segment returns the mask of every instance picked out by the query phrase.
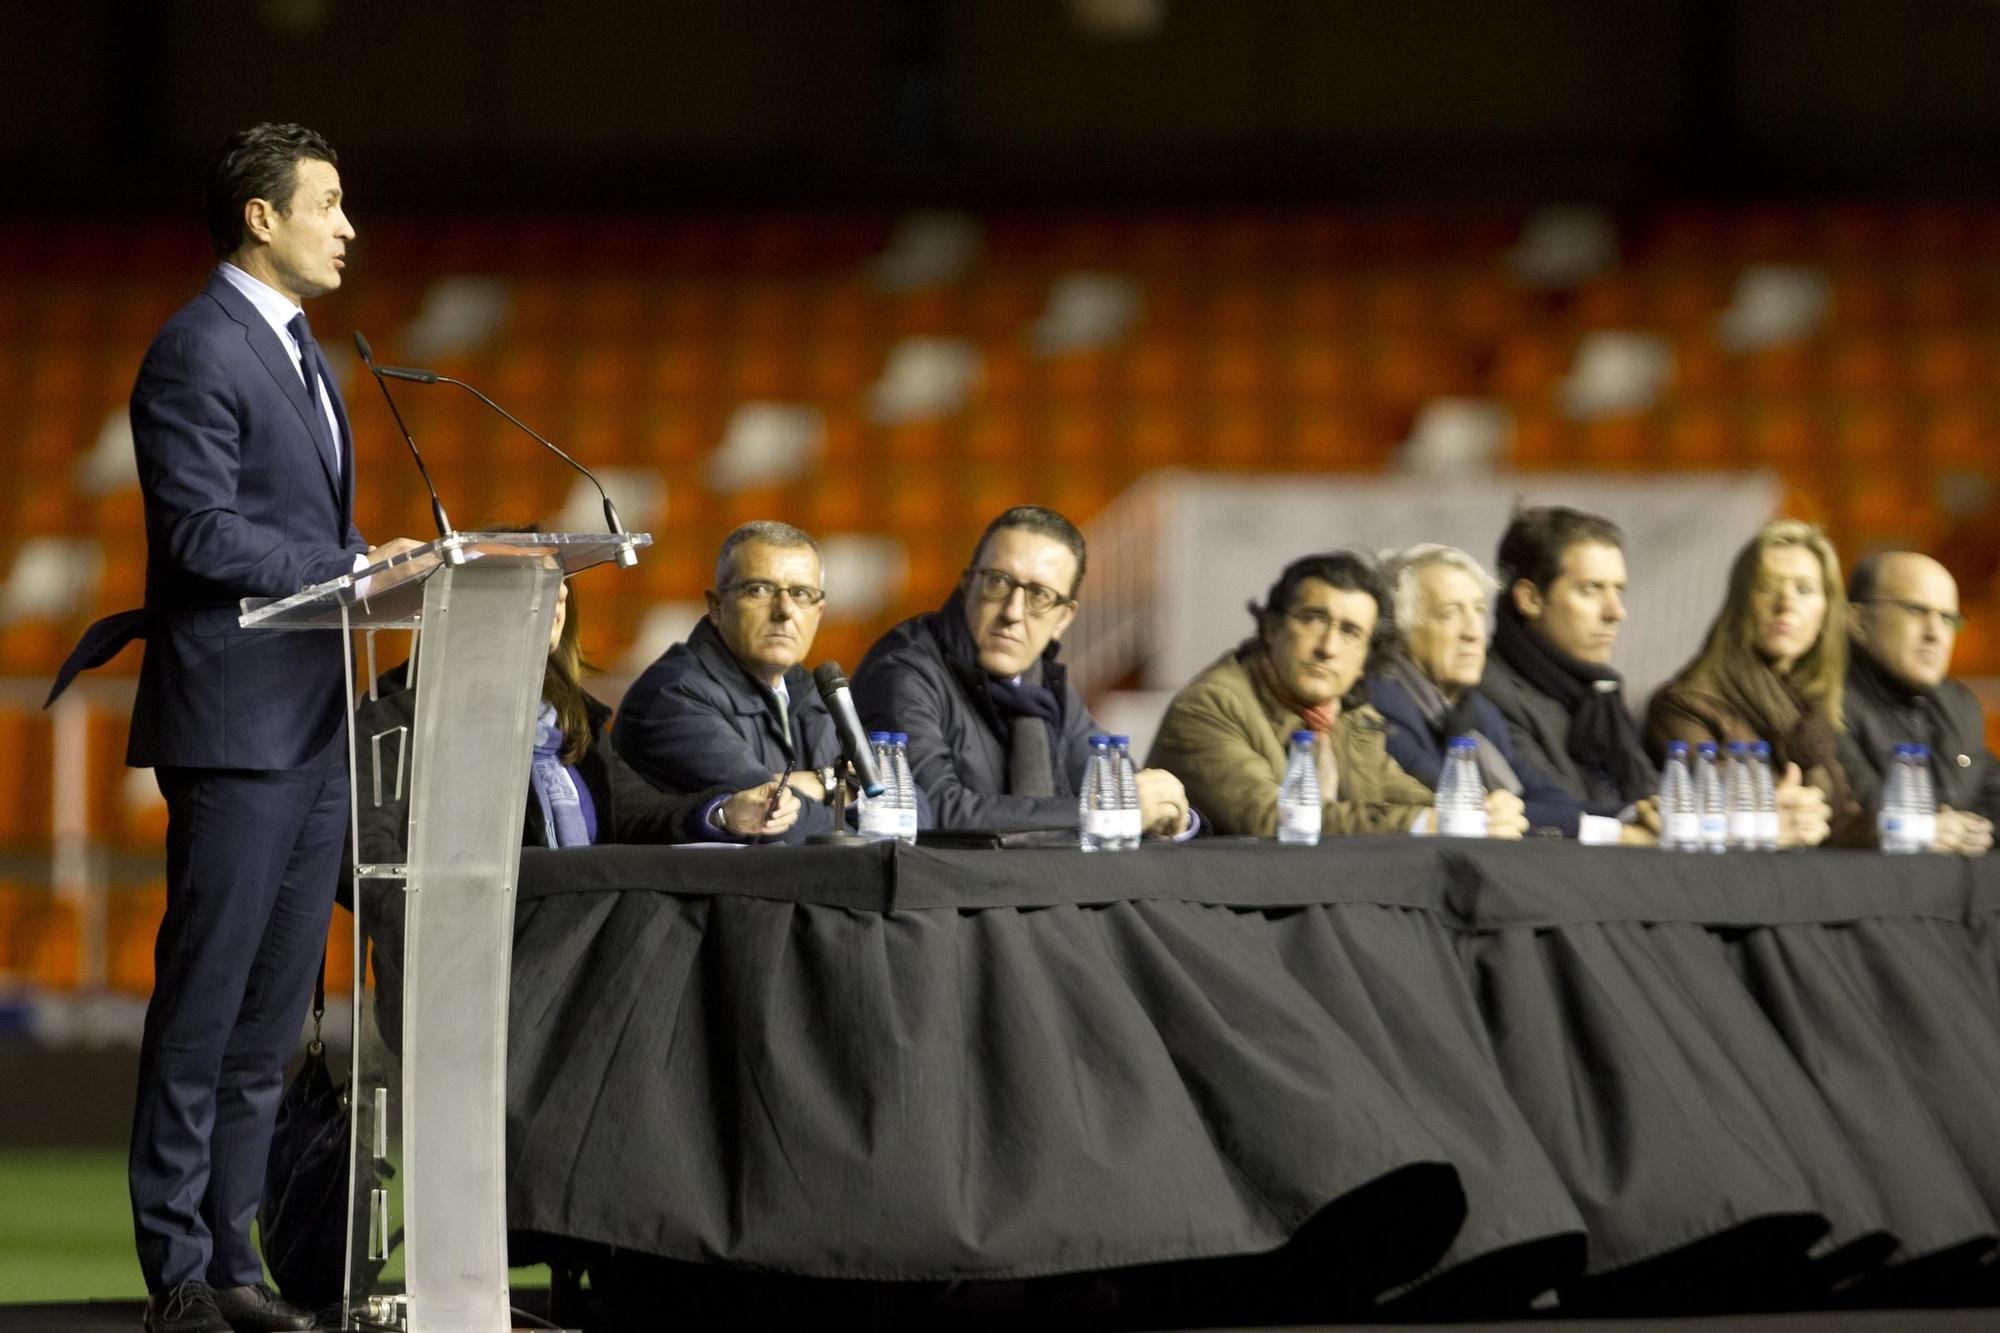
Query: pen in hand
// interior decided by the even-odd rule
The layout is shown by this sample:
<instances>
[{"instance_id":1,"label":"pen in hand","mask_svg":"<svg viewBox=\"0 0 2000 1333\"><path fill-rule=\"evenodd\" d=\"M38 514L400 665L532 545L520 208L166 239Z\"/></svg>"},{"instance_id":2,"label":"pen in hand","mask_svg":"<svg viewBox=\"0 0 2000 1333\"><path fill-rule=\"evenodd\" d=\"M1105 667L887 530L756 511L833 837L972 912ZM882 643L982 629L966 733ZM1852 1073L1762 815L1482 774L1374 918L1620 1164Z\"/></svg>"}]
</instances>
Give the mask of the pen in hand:
<instances>
[{"instance_id":1,"label":"pen in hand","mask_svg":"<svg viewBox=\"0 0 2000 1333\"><path fill-rule=\"evenodd\" d=\"M764 822L767 823L776 816L788 784L795 768L795 761L788 759L787 766L778 777L772 796L764 814Z\"/></svg>"}]
</instances>

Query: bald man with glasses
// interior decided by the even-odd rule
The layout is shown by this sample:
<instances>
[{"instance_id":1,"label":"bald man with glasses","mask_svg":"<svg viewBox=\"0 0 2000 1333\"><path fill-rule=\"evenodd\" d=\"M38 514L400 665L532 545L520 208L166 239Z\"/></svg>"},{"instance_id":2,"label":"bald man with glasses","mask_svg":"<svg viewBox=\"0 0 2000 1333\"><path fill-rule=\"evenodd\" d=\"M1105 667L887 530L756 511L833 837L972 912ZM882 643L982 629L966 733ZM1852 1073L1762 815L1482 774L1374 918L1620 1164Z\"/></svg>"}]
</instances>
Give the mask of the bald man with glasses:
<instances>
[{"instance_id":1,"label":"bald man with glasses","mask_svg":"<svg viewBox=\"0 0 2000 1333\"><path fill-rule=\"evenodd\" d=\"M1947 676L1957 634L1964 625L1955 579L1942 564L1915 552L1885 552L1866 557L1854 568L1849 587L1851 651L1845 689L1840 757L1858 800L1874 810L1898 744L1915 743L1929 747L1939 814L1934 850L1979 856L1992 849L1994 821L2000 820L2000 761L1985 747L1983 709L1971 689Z\"/></svg>"},{"instance_id":2,"label":"bald man with glasses","mask_svg":"<svg viewBox=\"0 0 2000 1333\"><path fill-rule=\"evenodd\" d=\"M706 614L683 643L675 644L634 681L619 706L611 737L619 755L657 787L672 793L695 793L721 787L739 791L771 782L790 771L789 784L800 800L800 817L781 839L792 844L834 827L829 793L841 752L833 723L805 665L825 607L819 546L809 534L788 524L760 519L743 525L726 537L718 556L714 586L706 592Z\"/></svg>"},{"instance_id":3,"label":"bald man with glasses","mask_svg":"<svg viewBox=\"0 0 2000 1333\"><path fill-rule=\"evenodd\" d=\"M1041 506L1019 506L1003 512L984 531L960 583L941 608L894 627L872 647L853 678L857 705L867 727L908 733L913 776L929 795L939 827L1005 830L1077 827L1078 791L1087 764L1089 737L1100 730L1059 661L1060 638L1075 615L1087 555L1082 535L1068 519ZM1187 837L1197 828L1180 781L1167 771L1147 769L1137 775L1142 822L1151 837Z\"/></svg>"}]
</instances>

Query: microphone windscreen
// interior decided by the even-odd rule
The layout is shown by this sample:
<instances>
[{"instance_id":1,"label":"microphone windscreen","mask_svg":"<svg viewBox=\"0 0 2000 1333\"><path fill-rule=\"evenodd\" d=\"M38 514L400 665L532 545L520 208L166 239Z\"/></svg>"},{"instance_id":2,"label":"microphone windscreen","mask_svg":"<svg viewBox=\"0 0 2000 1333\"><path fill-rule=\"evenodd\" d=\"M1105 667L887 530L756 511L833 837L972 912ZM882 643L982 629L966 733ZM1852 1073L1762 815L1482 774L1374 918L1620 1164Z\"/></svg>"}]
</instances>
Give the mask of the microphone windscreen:
<instances>
[{"instance_id":1,"label":"microphone windscreen","mask_svg":"<svg viewBox=\"0 0 2000 1333\"><path fill-rule=\"evenodd\" d=\"M813 676L817 688L823 699L829 699L836 691L847 688L848 682L840 665L835 661L828 660L813 670Z\"/></svg>"},{"instance_id":2,"label":"microphone windscreen","mask_svg":"<svg viewBox=\"0 0 2000 1333\"><path fill-rule=\"evenodd\" d=\"M358 329L353 332L353 338L357 351L364 363L372 364L373 359L371 347L362 332Z\"/></svg>"}]
</instances>

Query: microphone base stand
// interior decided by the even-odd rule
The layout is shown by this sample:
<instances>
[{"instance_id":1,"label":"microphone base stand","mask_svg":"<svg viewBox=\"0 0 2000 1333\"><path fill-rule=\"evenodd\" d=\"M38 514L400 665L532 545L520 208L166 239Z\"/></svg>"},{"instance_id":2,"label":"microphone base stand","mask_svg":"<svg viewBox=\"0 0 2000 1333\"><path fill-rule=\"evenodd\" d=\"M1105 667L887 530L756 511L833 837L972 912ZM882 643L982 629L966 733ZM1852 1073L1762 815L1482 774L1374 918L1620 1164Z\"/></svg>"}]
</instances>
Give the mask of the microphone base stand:
<instances>
[{"instance_id":1,"label":"microphone base stand","mask_svg":"<svg viewBox=\"0 0 2000 1333\"><path fill-rule=\"evenodd\" d=\"M868 846L869 840L847 830L845 820L849 791L848 765L843 761L833 801L834 826L831 831L808 836L805 840L805 845L816 846Z\"/></svg>"}]
</instances>

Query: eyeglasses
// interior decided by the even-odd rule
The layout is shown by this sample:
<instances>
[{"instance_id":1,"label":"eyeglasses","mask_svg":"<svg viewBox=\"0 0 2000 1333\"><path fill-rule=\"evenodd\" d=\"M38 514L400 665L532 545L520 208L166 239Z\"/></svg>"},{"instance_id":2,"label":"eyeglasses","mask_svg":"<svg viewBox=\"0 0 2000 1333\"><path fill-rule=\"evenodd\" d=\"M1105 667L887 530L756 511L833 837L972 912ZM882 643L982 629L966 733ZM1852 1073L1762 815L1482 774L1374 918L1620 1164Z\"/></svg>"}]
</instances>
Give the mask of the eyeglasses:
<instances>
[{"instance_id":1,"label":"eyeglasses","mask_svg":"<svg viewBox=\"0 0 2000 1333\"><path fill-rule=\"evenodd\" d=\"M1967 619L1962 613L1949 611L1899 599L1876 598L1866 600L1861 604L1894 607L1915 620L1926 620L1932 616L1938 617L1941 622L1955 633L1962 631Z\"/></svg>"},{"instance_id":2,"label":"eyeglasses","mask_svg":"<svg viewBox=\"0 0 2000 1333\"><path fill-rule=\"evenodd\" d=\"M734 594L742 600L754 605L768 604L782 593L790 598L795 605L808 608L816 607L825 599L824 589L807 585L780 586L768 580L752 579L729 585L719 590L726 594Z\"/></svg>"},{"instance_id":3,"label":"eyeglasses","mask_svg":"<svg viewBox=\"0 0 2000 1333\"><path fill-rule=\"evenodd\" d=\"M1369 638L1370 630L1352 621L1345 620L1335 621L1329 612L1319 608L1307 607L1285 612L1286 617L1315 639L1323 637L1330 630L1337 630L1341 643L1351 646L1365 642Z\"/></svg>"},{"instance_id":4,"label":"eyeglasses","mask_svg":"<svg viewBox=\"0 0 2000 1333\"><path fill-rule=\"evenodd\" d=\"M993 603L1006 603L1018 588L1024 593L1027 610L1033 615L1045 615L1071 600L1056 590L1038 583L1021 581L1002 571L994 569L978 569L968 571L968 576L979 596L985 601Z\"/></svg>"}]
</instances>

